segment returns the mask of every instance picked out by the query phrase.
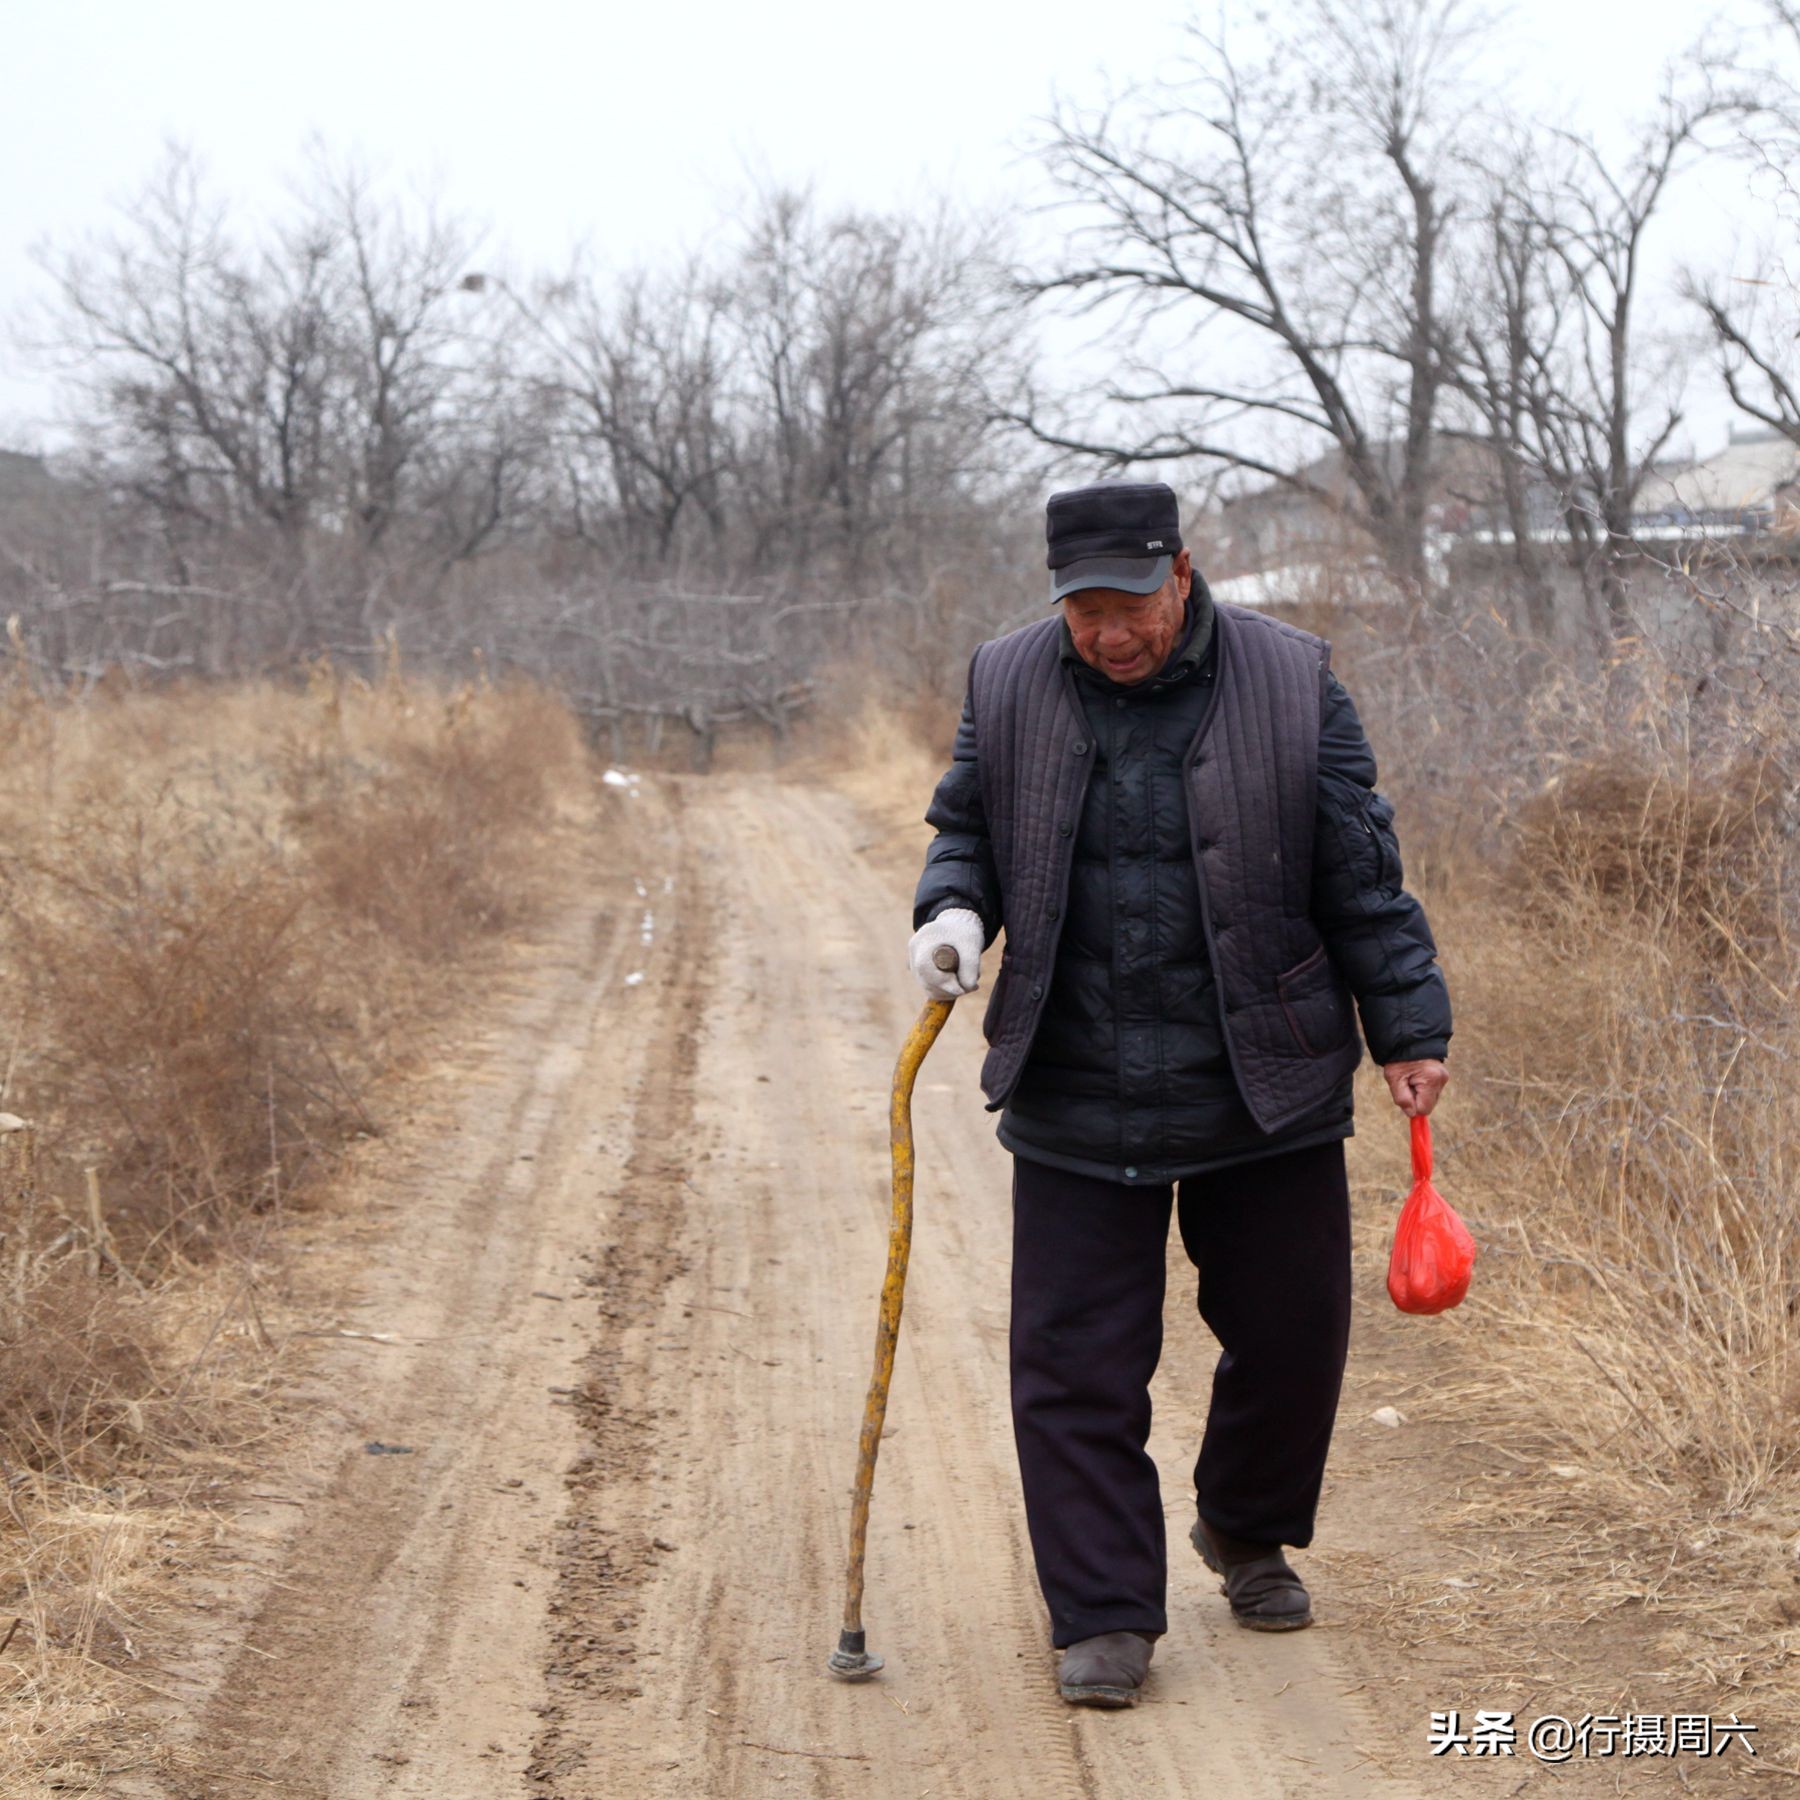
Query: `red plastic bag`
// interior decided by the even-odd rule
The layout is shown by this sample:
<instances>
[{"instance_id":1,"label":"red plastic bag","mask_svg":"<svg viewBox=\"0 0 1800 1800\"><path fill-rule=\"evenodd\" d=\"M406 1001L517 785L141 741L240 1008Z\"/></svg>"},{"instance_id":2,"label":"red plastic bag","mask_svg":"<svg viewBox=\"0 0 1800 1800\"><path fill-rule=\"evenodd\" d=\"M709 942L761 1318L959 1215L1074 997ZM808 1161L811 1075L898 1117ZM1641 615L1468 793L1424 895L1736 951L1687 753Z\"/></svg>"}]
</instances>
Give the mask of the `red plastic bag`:
<instances>
[{"instance_id":1,"label":"red plastic bag","mask_svg":"<svg viewBox=\"0 0 1800 1800\"><path fill-rule=\"evenodd\" d=\"M1387 1280L1389 1294L1397 1308L1407 1313L1434 1314L1459 1304L1468 1292L1477 1246L1465 1225L1432 1184L1432 1147L1428 1119L1421 1115L1410 1120L1414 1184L1398 1218Z\"/></svg>"}]
</instances>

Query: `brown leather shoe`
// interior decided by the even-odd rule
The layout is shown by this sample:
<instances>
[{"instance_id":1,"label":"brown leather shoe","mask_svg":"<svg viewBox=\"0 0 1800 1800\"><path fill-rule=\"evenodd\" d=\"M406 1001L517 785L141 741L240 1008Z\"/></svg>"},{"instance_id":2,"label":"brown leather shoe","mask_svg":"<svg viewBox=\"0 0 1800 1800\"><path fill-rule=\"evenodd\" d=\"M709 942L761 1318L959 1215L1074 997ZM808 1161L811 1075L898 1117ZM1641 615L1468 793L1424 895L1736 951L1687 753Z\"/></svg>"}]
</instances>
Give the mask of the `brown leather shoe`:
<instances>
[{"instance_id":1,"label":"brown leather shoe","mask_svg":"<svg viewBox=\"0 0 1800 1800\"><path fill-rule=\"evenodd\" d=\"M1228 1597L1235 1620L1247 1628L1270 1631L1298 1629L1313 1623L1309 1593L1287 1561L1279 1544L1255 1543L1225 1534L1200 1516L1190 1532L1190 1540L1207 1566L1223 1576L1220 1591Z\"/></svg>"},{"instance_id":2,"label":"brown leather shoe","mask_svg":"<svg viewBox=\"0 0 1800 1800\"><path fill-rule=\"evenodd\" d=\"M1066 1702L1108 1708L1135 1706L1150 1663L1154 1642L1152 1635L1122 1629L1075 1642L1064 1650L1059 1675L1059 1692Z\"/></svg>"}]
</instances>

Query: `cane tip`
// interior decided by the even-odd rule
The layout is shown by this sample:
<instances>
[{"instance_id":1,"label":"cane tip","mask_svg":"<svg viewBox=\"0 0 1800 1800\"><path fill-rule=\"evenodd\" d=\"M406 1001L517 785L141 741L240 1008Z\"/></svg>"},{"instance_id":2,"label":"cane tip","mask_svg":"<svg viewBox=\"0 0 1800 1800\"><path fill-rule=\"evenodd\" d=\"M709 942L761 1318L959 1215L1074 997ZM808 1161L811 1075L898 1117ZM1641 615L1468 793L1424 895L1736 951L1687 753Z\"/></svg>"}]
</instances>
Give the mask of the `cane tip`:
<instances>
[{"instance_id":1,"label":"cane tip","mask_svg":"<svg viewBox=\"0 0 1800 1800\"><path fill-rule=\"evenodd\" d=\"M828 1660L828 1672L837 1679L848 1681L861 1681L873 1676L884 1666L884 1659L866 1651L864 1632L845 1630L841 1631L838 1645Z\"/></svg>"}]
</instances>

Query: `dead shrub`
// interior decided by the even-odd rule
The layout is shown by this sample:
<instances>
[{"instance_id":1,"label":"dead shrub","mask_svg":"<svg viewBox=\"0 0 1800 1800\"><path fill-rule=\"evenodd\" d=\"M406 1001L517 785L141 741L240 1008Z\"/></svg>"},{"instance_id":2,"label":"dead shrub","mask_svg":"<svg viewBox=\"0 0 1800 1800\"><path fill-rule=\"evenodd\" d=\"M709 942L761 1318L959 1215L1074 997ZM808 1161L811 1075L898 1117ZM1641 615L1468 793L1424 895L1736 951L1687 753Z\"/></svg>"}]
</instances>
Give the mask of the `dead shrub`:
<instances>
[{"instance_id":1,"label":"dead shrub","mask_svg":"<svg viewBox=\"0 0 1800 1800\"><path fill-rule=\"evenodd\" d=\"M141 1307L122 1298L117 1288L91 1279L78 1256L68 1256L21 1289L16 1279L0 1315L0 1455L9 1466L68 1472L95 1468L146 1434L155 1407L160 1344Z\"/></svg>"},{"instance_id":2,"label":"dead shrub","mask_svg":"<svg viewBox=\"0 0 1800 1800\"><path fill-rule=\"evenodd\" d=\"M0 1477L25 1468L72 1478L144 1433L161 1344L155 1325L127 1307L115 1285L96 1281L98 1250L90 1235L51 1202L39 1185L36 1134L9 1116L0 1146Z\"/></svg>"},{"instance_id":3,"label":"dead shrub","mask_svg":"<svg viewBox=\"0 0 1800 1800\"><path fill-rule=\"evenodd\" d=\"M576 782L586 757L577 724L555 697L522 683L435 688L391 672L379 686L344 680L322 664L303 695L227 692L107 702L100 714L75 709L66 731L81 747L55 808L21 825L0 865L0 911L10 947L0 986L26 1029L19 1082L64 1160L104 1166L110 1204L138 1259L219 1240L321 1171L349 1131L373 1129L363 1095L387 1054L390 1027L481 934L521 923L538 898L536 839L552 825L558 795Z\"/></svg>"},{"instance_id":4,"label":"dead shrub","mask_svg":"<svg viewBox=\"0 0 1800 1800\"><path fill-rule=\"evenodd\" d=\"M33 1025L33 1085L64 1154L106 1165L112 1198L141 1258L165 1237L190 1248L295 1184L318 1147L364 1117L355 1090L365 1073L343 1031L342 976L328 921L275 846L246 851L219 844L214 828L164 794L141 807L80 806L54 824L39 849L0 861L0 915L12 940L14 994Z\"/></svg>"},{"instance_id":5,"label":"dead shrub","mask_svg":"<svg viewBox=\"0 0 1800 1800\"><path fill-rule=\"evenodd\" d=\"M388 703L374 755L334 755L315 738L297 737L287 745L283 766L289 824L305 848L325 902L344 917L368 923L415 956L432 959L452 953L472 935L517 924L535 904L534 858L513 853L523 837L547 824L555 795L585 756L575 719L552 696L521 682L498 687L464 687L441 697L386 688ZM330 702L341 725L342 696Z\"/></svg>"},{"instance_id":6,"label":"dead shrub","mask_svg":"<svg viewBox=\"0 0 1800 1800\"><path fill-rule=\"evenodd\" d=\"M1780 895L1778 845L1784 790L1776 765L1768 754L1741 757L1724 769L1702 774L1633 754L1614 754L1576 763L1521 805L1515 819L1514 890L1563 897L1590 896L1651 920L1692 921L1696 940L1714 943L1727 922L1760 938L1774 932Z\"/></svg>"}]
</instances>

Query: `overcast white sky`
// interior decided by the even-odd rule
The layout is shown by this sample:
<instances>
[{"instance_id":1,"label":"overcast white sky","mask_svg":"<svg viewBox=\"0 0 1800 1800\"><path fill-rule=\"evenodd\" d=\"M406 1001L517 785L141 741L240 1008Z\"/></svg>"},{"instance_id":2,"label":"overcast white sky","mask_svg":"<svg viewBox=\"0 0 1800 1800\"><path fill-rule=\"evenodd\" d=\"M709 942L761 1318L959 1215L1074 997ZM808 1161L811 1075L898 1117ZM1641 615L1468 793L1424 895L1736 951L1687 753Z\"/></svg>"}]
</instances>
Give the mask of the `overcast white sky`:
<instances>
[{"instance_id":1,"label":"overcast white sky","mask_svg":"<svg viewBox=\"0 0 1800 1800\"><path fill-rule=\"evenodd\" d=\"M325 0L278 10L227 0L84 0L14 9L0 92L0 315L42 290L29 246L107 224L109 204L140 182L171 135L194 145L227 189L254 204L274 204L311 131L391 172L437 181L451 203L487 220L517 267L553 267L584 237L611 263L650 257L702 237L752 169L815 182L826 197L882 205L937 187L1022 207L1043 195L1024 145L1058 86L1075 98L1096 92L1101 70L1121 79L1157 70L1190 8L1170 0L922 0L902 10L800 0L574 6L535 0ZM1493 63L1494 82L1542 97L1548 111L1603 127L1651 100L1663 58L1691 40L1701 9L1673 0L1518 0ZM52 438L51 390L10 348L0 348L0 443L39 444ZM1727 227L1734 194L1693 192L1666 221L1668 242L1698 241ZM1714 405L1694 417L1703 450L1723 437L1725 413ZM1753 30L1762 13L1757 0L1726 0L1722 12Z\"/></svg>"}]
</instances>

